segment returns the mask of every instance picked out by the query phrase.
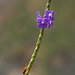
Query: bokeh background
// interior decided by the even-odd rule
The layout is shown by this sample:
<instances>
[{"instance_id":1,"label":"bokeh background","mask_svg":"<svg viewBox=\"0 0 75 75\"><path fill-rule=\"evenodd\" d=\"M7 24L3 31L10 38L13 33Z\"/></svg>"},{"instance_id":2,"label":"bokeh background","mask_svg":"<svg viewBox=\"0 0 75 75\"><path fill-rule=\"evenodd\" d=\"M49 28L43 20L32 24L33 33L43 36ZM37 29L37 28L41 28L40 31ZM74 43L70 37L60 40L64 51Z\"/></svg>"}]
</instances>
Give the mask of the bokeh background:
<instances>
[{"instance_id":1,"label":"bokeh background","mask_svg":"<svg viewBox=\"0 0 75 75\"><path fill-rule=\"evenodd\" d=\"M39 34L40 28L37 28L37 22L35 21L37 16L36 11L37 13L37 10L41 12L39 13L43 16L44 15L44 11L46 7L47 0L0 0L0 75L22 75L22 72L23 68L27 65L30 59L37 40ZM34 63L29 75L75 75L75 0L52 0L51 5L51 10L54 10L55 14L55 19L53 27L52 27L49 29L45 29L44 36L41 45L40 49Z\"/></svg>"}]
</instances>

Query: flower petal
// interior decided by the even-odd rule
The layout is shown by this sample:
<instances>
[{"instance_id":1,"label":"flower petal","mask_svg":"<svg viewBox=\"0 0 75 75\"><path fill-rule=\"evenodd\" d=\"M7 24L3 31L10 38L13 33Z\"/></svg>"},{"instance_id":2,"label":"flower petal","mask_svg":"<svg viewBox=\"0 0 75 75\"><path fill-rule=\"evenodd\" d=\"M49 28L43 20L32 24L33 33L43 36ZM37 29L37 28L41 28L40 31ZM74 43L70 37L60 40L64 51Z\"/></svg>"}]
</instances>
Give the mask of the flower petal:
<instances>
[{"instance_id":1,"label":"flower petal","mask_svg":"<svg viewBox=\"0 0 75 75\"><path fill-rule=\"evenodd\" d=\"M50 28L50 23L47 23L47 28Z\"/></svg>"},{"instance_id":2,"label":"flower petal","mask_svg":"<svg viewBox=\"0 0 75 75\"><path fill-rule=\"evenodd\" d=\"M41 24L39 23L38 22L37 27L41 27Z\"/></svg>"},{"instance_id":3,"label":"flower petal","mask_svg":"<svg viewBox=\"0 0 75 75\"><path fill-rule=\"evenodd\" d=\"M44 15L44 18L48 18L48 15Z\"/></svg>"},{"instance_id":4,"label":"flower petal","mask_svg":"<svg viewBox=\"0 0 75 75\"><path fill-rule=\"evenodd\" d=\"M36 21L38 21L40 23L42 20L43 19L39 17L38 16Z\"/></svg>"},{"instance_id":5,"label":"flower petal","mask_svg":"<svg viewBox=\"0 0 75 75\"><path fill-rule=\"evenodd\" d=\"M53 22L51 20L50 22L50 26L53 26Z\"/></svg>"},{"instance_id":6,"label":"flower petal","mask_svg":"<svg viewBox=\"0 0 75 75\"><path fill-rule=\"evenodd\" d=\"M47 15L49 15L50 11L51 10L46 10L45 13Z\"/></svg>"},{"instance_id":7,"label":"flower petal","mask_svg":"<svg viewBox=\"0 0 75 75\"><path fill-rule=\"evenodd\" d=\"M41 29L44 29L44 25L43 26L42 24Z\"/></svg>"},{"instance_id":8,"label":"flower petal","mask_svg":"<svg viewBox=\"0 0 75 75\"><path fill-rule=\"evenodd\" d=\"M53 17L54 15L54 11L51 11L52 15Z\"/></svg>"},{"instance_id":9,"label":"flower petal","mask_svg":"<svg viewBox=\"0 0 75 75\"><path fill-rule=\"evenodd\" d=\"M50 20L54 21L55 18L54 17L50 17Z\"/></svg>"},{"instance_id":10,"label":"flower petal","mask_svg":"<svg viewBox=\"0 0 75 75\"><path fill-rule=\"evenodd\" d=\"M38 18L39 17L41 17L39 11L37 11Z\"/></svg>"},{"instance_id":11,"label":"flower petal","mask_svg":"<svg viewBox=\"0 0 75 75\"><path fill-rule=\"evenodd\" d=\"M44 19L44 23L48 23L48 18L44 18L43 21Z\"/></svg>"}]
</instances>

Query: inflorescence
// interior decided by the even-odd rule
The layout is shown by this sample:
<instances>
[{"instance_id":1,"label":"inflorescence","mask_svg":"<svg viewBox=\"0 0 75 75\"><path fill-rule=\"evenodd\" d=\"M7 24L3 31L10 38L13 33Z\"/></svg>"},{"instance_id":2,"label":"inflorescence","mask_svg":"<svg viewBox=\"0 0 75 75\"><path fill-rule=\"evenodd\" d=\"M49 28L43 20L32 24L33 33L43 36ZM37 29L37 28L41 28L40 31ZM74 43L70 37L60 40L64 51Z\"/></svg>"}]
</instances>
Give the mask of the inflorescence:
<instances>
[{"instance_id":1,"label":"inflorescence","mask_svg":"<svg viewBox=\"0 0 75 75\"><path fill-rule=\"evenodd\" d=\"M41 17L39 11L37 11L37 16L38 14L36 22L37 21L38 22L37 27L41 27L41 29L48 28L50 28L50 26L53 26L53 22L51 21L54 21L54 11L46 10L45 13L44 18Z\"/></svg>"}]
</instances>

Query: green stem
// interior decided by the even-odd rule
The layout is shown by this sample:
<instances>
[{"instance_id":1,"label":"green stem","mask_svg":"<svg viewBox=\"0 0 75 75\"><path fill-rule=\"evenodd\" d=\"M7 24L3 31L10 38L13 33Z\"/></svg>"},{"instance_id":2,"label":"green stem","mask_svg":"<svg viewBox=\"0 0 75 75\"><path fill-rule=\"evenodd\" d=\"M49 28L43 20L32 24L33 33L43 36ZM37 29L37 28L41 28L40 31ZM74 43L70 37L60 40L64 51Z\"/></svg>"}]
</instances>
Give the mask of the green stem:
<instances>
[{"instance_id":1,"label":"green stem","mask_svg":"<svg viewBox=\"0 0 75 75\"><path fill-rule=\"evenodd\" d=\"M36 45L36 46L33 53L30 61L27 67L27 69L25 73L25 75L28 75L32 66L37 54L40 47L41 42L43 37L44 31L46 29L41 29L40 32ZM46 7L47 7L46 10L50 10L49 9L51 3L51 0L48 0Z\"/></svg>"},{"instance_id":2,"label":"green stem","mask_svg":"<svg viewBox=\"0 0 75 75\"><path fill-rule=\"evenodd\" d=\"M36 46L33 53L30 61L27 67L27 69L25 75L29 75L28 74L32 66L37 54L40 47L41 42L43 37L44 29L41 29L40 32L36 45Z\"/></svg>"},{"instance_id":3,"label":"green stem","mask_svg":"<svg viewBox=\"0 0 75 75\"><path fill-rule=\"evenodd\" d=\"M50 10L51 2L51 0L49 0L47 1L46 10Z\"/></svg>"}]
</instances>

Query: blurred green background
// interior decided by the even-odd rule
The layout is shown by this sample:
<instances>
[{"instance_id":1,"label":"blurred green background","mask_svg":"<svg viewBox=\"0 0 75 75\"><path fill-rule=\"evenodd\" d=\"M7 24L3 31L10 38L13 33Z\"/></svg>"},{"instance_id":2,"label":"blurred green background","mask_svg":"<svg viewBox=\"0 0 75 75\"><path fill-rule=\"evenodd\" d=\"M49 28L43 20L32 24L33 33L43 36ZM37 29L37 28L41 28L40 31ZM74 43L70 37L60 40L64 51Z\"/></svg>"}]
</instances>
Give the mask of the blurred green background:
<instances>
[{"instance_id":1,"label":"blurred green background","mask_svg":"<svg viewBox=\"0 0 75 75\"><path fill-rule=\"evenodd\" d=\"M37 17L37 13L36 15L37 10L41 12L40 13L43 17L46 6L47 0L0 0L0 75L22 75L22 71L25 66L27 65L30 60L34 48L39 34L40 28L37 28L37 22L35 21ZM41 46L35 61L29 75L75 75L75 0L52 0L51 5L51 10L54 10L55 14L55 19L53 27L52 27L49 29L45 29L44 36L42 41Z\"/></svg>"}]
</instances>

